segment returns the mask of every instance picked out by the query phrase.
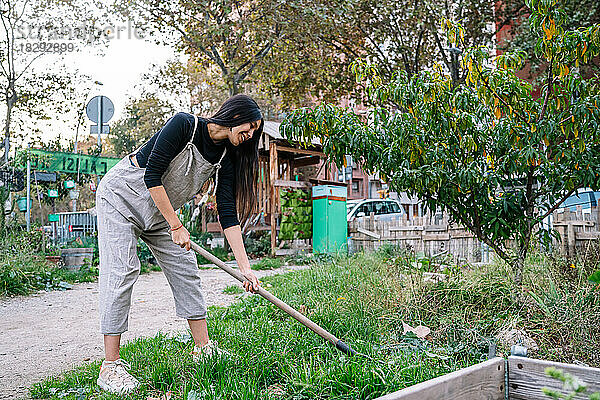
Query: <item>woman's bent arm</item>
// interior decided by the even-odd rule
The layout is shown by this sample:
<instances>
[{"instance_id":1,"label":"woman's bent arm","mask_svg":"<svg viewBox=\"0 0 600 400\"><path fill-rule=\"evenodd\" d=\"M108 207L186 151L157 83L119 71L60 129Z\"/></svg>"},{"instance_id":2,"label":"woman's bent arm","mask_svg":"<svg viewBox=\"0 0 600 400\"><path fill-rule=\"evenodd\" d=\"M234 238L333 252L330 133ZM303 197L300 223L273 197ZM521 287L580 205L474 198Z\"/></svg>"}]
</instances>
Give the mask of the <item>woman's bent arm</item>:
<instances>
[{"instance_id":1,"label":"woman's bent arm","mask_svg":"<svg viewBox=\"0 0 600 400\"><path fill-rule=\"evenodd\" d=\"M252 271L250 265L244 245L240 225L238 224L224 229L224 233L233 252L241 273L247 278L249 279L253 286L252 288L248 287L247 282L243 283L246 290L257 288L259 284L258 280Z\"/></svg>"},{"instance_id":2,"label":"woman's bent arm","mask_svg":"<svg viewBox=\"0 0 600 400\"><path fill-rule=\"evenodd\" d=\"M157 207L171 227L171 236L174 243L187 250L190 250L191 246L190 235L186 228L182 225L173 208L163 185L148 188L150 192L151 196Z\"/></svg>"},{"instance_id":3,"label":"woman's bent arm","mask_svg":"<svg viewBox=\"0 0 600 400\"><path fill-rule=\"evenodd\" d=\"M159 185L148 189L153 200L157 207L168 223L171 228L175 228L180 225L180 221L175 212L171 204L165 189L163 185Z\"/></svg>"}]
</instances>

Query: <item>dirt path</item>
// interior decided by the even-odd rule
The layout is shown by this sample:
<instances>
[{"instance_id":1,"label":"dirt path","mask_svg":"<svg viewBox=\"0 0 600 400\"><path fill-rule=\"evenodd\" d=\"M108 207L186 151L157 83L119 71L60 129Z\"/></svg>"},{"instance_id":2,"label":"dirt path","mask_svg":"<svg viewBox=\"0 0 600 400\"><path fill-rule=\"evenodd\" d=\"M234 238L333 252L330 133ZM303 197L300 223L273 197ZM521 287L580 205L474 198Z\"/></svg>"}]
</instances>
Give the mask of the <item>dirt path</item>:
<instances>
[{"instance_id":1,"label":"dirt path","mask_svg":"<svg viewBox=\"0 0 600 400\"><path fill-rule=\"evenodd\" d=\"M14 399L26 396L28 387L46 377L57 374L81 364L101 359L103 355L102 337L99 332L97 283L76 284L70 291L41 292L32 296L0 299L0 399ZM174 303L169 286L162 271L141 275L134 286L129 322L129 331L124 334L122 339L124 343L140 336L154 336L158 331L167 332L179 331L187 328L186 321L175 316ZM229 305L239 297L221 293L226 286L236 283L234 279L219 269L206 269L201 271L204 292L209 305ZM254 271L258 277L284 272L303 267L286 267L271 271Z\"/></svg>"}]
</instances>

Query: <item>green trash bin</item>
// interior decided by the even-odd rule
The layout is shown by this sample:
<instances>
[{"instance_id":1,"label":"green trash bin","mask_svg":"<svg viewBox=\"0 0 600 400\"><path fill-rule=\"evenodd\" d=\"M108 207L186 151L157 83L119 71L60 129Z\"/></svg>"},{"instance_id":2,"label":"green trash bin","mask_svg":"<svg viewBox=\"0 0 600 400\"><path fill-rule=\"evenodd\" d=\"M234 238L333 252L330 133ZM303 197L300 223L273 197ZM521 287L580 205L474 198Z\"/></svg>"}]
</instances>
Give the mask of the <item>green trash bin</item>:
<instances>
[{"instance_id":1,"label":"green trash bin","mask_svg":"<svg viewBox=\"0 0 600 400\"><path fill-rule=\"evenodd\" d=\"M334 253L347 252L347 210L346 206L347 190L346 186L322 185L312 187L313 223L313 253Z\"/></svg>"},{"instance_id":2,"label":"green trash bin","mask_svg":"<svg viewBox=\"0 0 600 400\"><path fill-rule=\"evenodd\" d=\"M18 199L17 197L16 203L19 210L19 211L24 212L26 212L27 208L27 197L19 197ZM30 210L32 207L33 201L30 197L29 201L29 205Z\"/></svg>"}]
</instances>

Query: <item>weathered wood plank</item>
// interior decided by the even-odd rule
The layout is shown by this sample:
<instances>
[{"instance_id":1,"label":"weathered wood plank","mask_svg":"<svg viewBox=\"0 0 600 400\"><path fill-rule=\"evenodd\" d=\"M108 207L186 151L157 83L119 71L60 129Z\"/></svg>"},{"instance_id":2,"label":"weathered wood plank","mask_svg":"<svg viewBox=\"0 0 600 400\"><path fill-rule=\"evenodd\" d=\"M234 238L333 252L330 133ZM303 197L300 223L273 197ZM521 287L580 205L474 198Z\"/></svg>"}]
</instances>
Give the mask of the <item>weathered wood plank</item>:
<instances>
[{"instance_id":1,"label":"weathered wood plank","mask_svg":"<svg viewBox=\"0 0 600 400\"><path fill-rule=\"evenodd\" d=\"M490 360L421 383L381 397L375 400L436 400L440 399L449 400L504 400L504 381L505 363L503 358L497 357Z\"/></svg>"},{"instance_id":2,"label":"weathered wood plank","mask_svg":"<svg viewBox=\"0 0 600 400\"><path fill-rule=\"evenodd\" d=\"M522 399L525 400L547 400L548 398L541 390L545 387L557 390L562 390L562 382L548 377L545 373L546 367L555 367L576 376L588 385L588 394L575 396L575 399L588 399L590 394L596 392L600 392L600 369L580 366L572 364L567 364L527 358L510 356L508 360L508 375L509 399L514 400Z\"/></svg>"},{"instance_id":3,"label":"weathered wood plank","mask_svg":"<svg viewBox=\"0 0 600 400\"><path fill-rule=\"evenodd\" d=\"M446 224L444 225L431 225L426 227L425 232L446 232L448 229L448 225Z\"/></svg>"},{"instance_id":4,"label":"weathered wood plank","mask_svg":"<svg viewBox=\"0 0 600 400\"><path fill-rule=\"evenodd\" d=\"M446 241L450 239L450 235L447 233L443 234L428 234L430 235L425 234L422 236L422 240L425 241Z\"/></svg>"},{"instance_id":5,"label":"weathered wood plank","mask_svg":"<svg viewBox=\"0 0 600 400\"><path fill-rule=\"evenodd\" d=\"M297 181L285 180L277 179L273 181L273 186L280 187L286 187L305 188L311 188L312 186L309 182L303 181Z\"/></svg>"},{"instance_id":6,"label":"weathered wood plank","mask_svg":"<svg viewBox=\"0 0 600 400\"><path fill-rule=\"evenodd\" d=\"M270 215L271 237L271 254L274 255L275 253L277 243L276 216L277 208L276 204L278 192L275 186L271 185L270 188ZM269 179L270 183L271 183L279 178L279 170L278 163L277 146L275 142L271 142L270 145L269 160L270 164Z\"/></svg>"},{"instance_id":7,"label":"weathered wood plank","mask_svg":"<svg viewBox=\"0 0 600 400\"><path fill-rule=\"evenodd\" d=\"M278 146L278 150L282 152L286 152L296 154L302 154L314 156L318 156L322 158L326 158L323 152L312 150L303 149L297 148L293 148L285 146Z\"/></svg>"},{"instance_id":8,"label":"weathered wood plank","mask_svg":"<svg viewBox=\"0 0 600 400\"><path fill-rule=\"evenodd\" d=\"M381 239L381 235L380 235L369 230L358 227L357 230L358 232L371 237L375 239Z\"/></svg>"},{"instance_id":9,"label":"weathered wood plank","mask_svg":"<svg viewBox=\"0 0 600 400\"><path fill-rule=\"evenodd\" d=\"M595 225L594 221L580 220L569 220L571 221L553 223L554 226L584 226L591 227Z\"/></svg>"},{"instance_id":10,"label":"weathered wood plank","mask_svg":"<svg viewBox=\"0 0 600 400\"><path fill-rule=\"evenodd\" d=\"M576 232L575 234L576 240L594 240L600 238L600 232Z\"/></svg>"},{"instance_id":11,"label":"weathered wood plank","mask_svg":"<svg viewBox=\"0 0 600 400\"><path fill-rule=\"evenodd\" d=\"M474 238L476 237L472 234L468 232L465 232L461 234L451 234L451 239L457 239L470 238Z\"/></svg>"},{"instance_id":12,"label":"weathered wood plank","mask_svg":"<svg viewBox=\"0 0 600 400\"><path fill-rule=\"evenodd\" d=\"M417 240L421 238L420 236L416 236L388 237L380 237L376 238L371 236L367 237L352 236L352 240L361 241L366 241L370 242L375 241L400 241L413 240ZM362 228L357 228L360 229Z\"/></svg>"},{"instance_id":13,"label":"weathered wood plank","mask_svg":"<svg viewBox=\"0 0 600 400\"><path fill-rule=\"evenodd\" d=\"M422 226L415 226L407 225L409 226L404 226L390 227L390 232L407 231L419 231L424 229L424 227Z\"/></svg>"}]
</instances>

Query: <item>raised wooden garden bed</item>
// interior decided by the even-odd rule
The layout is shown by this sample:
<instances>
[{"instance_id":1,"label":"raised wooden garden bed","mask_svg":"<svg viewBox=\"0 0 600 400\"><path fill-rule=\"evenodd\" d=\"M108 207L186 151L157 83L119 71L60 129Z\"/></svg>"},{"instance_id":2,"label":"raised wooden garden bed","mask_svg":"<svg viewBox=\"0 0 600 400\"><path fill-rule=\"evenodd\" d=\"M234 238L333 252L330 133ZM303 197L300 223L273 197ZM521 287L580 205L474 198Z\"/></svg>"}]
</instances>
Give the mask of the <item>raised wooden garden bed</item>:
<instances>
[{"instance_id":1,"label":"raised wooden garden bed","mask_svg":"<svg viewBox=\"0 0 600 400\"><path fill-rule=\"evenodd\" d=\"M421 383L381 397L375 400L460 400L550 400L541 390L547 388L562 391L562 382L548 377L545 373L546 367L554 367L579 378L587 384L588 391L583 395L579 395L573 398L579 400L589 399L589 395L595 392L600 392L600 369L570 364L560 363L514 356L510 356L508 360L498 357L489 360Z\"/></svg>"}]
</instances>

